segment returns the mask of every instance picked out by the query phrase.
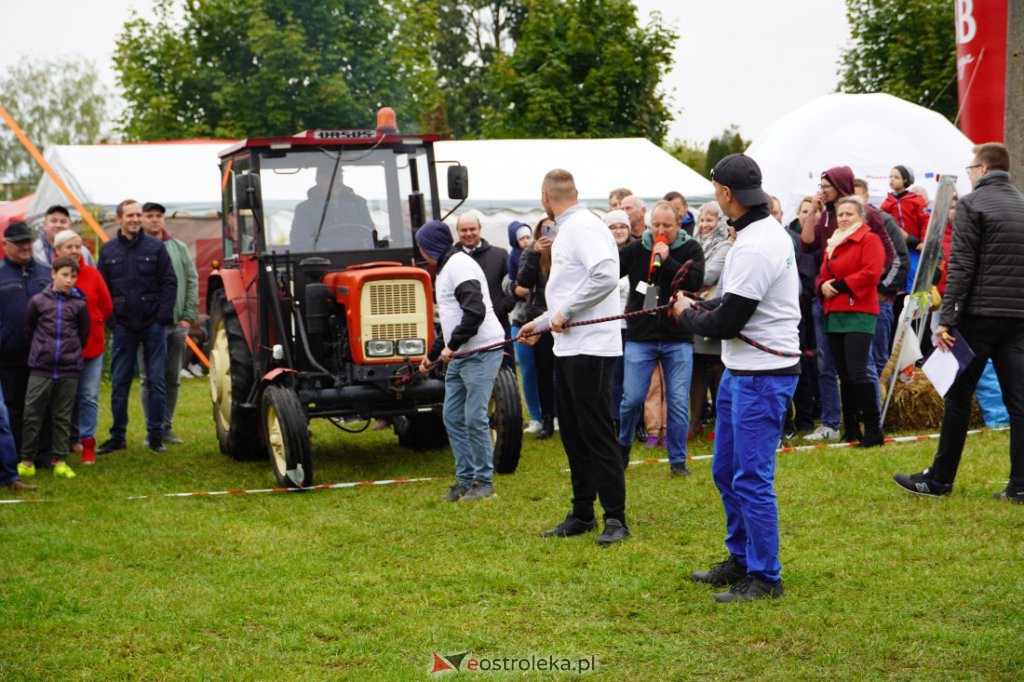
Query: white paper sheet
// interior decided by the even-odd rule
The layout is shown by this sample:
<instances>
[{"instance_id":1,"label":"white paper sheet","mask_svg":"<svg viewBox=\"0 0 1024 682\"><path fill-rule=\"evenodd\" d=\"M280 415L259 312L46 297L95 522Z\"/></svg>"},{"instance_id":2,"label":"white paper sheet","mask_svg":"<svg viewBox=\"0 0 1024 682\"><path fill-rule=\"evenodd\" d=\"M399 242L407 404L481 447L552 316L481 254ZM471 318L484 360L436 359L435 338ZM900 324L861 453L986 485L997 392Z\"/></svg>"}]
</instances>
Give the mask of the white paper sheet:
<instances>
[{"instance_id":1,"label":"white paper sheet","mask_svg":"<svg viewBox=\"0 0 1024 682\"><path fill-rule=\"evenodd\" d=\"M957 377L959 369L959 365L956 355L952 352L944 352L936 349L923 364L921 368L924 372L935 389L943 398Z\"/></svg>"}]
</instances>

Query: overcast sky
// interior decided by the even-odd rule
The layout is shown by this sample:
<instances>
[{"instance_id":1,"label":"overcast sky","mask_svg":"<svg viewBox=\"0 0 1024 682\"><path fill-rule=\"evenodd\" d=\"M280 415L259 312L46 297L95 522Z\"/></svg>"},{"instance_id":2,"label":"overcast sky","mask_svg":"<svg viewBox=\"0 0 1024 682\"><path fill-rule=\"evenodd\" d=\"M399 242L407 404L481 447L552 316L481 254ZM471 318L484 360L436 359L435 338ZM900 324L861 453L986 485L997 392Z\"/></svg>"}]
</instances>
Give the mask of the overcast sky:
<instances>
[{"instance_id":1,"label":"overcast sky","mask_svg":"<svg viewBox=\"0 0 1024 682\"><path fill-rule=\"evenodd\" d=\"M681 35L675 53L675 66L663 86L673 93L674 120L668 137L705 142L731 123L738 124L745 138L752 139L770 122L816 97L833 91L836 83L836 61L849 36L843 0L634 0L644 24L652 11L659 10ZM78 55L95 60L112 91L114 82L111 59L115 39L133 7L148 16L154 0L31 0L27 2L0 0L0 24L8 27L0 51L0 70L26 56Z\"/></svg>"}]
</instances>

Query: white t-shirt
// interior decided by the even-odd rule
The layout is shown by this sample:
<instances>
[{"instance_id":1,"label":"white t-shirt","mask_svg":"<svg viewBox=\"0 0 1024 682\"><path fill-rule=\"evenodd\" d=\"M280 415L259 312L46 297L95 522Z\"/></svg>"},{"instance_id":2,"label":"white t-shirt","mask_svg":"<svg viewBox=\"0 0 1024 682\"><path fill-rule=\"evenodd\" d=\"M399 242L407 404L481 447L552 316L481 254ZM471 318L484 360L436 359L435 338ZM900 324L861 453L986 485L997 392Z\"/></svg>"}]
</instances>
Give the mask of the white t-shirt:
<instances>
[{"instance_id":1,"label":"white t-shirt","mask_svg":"<svg viewBox=\"0 0 1024 682\"><path fill-rule=\"evenodd\" d=\"M732 294L759 301L757 308L742 330L743 335L770 348L786 352L799 352L798 325L801 317L798 299L800 286L792 239L778 221L770 216L750 224L738 231L736 241L727 254L721 281L722 294ZM781 357L758 349L737 338L722 341L722 361L728 369L755 371L779 369L793 366L798 360L791 357Z\"/></svg>"},{"instance_id":2,"label":"white t-shirt","mask_svg":"<svg viewBox=\"0 0 1024 682\"><path fill-rule=\"evenodd\" d=\"M582 204L576 204L557 218L558 232L552 246L552 267L545 293L548 306L548 320L554 313L563 311L590 279L589 270L603 261L613 278L613 284L604 298L595 305L570 317L571 323L613 316L621 314L618 286L619 276L618 249L609 230L602 220L593 214ZM617 319L607 322L576 328L571 328L561 333L554 333L554 355L561 357L583 355L614 357L622 354L621 326Z\"/></svg>"},{"instance_id":3,"label":"white t-shirt","mask_svg":"<svg viewBox=\"0 0 1024 682\"><path fill-rule=\"evenodd\" d=\"M484 272L472 257L461 251L457 251L447 261L436 279L436 294L442 333L447 344L450 340L453 331L462 321L463 311L456 297L456 290L462 283L472 280L478 281L486 310L486 315L476 334L461 346L458 351L468 350L498 342L504 339L504 331L494 312Z\"/></svg>"}]
</instances>

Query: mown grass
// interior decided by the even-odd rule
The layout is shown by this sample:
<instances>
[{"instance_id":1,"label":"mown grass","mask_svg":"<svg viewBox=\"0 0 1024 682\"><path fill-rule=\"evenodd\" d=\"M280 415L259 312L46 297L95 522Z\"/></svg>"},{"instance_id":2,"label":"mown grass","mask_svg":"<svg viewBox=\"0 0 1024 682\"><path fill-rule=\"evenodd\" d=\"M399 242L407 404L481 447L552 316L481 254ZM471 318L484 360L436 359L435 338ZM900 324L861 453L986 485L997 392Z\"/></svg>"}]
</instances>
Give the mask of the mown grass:
<instances>
[{"instance_id":1,"label":"mown grass","mask_svg":"<svg viewBox=\"0 0 1024 682\"><path fill-rule=\"evenodd\" d=\"M955 679L1020 679L1024 668L1024 509L989 499L1006 482L1008 435L971 436L955 494L942 500L911 497L889 482L893 471L915 471L928 463L934 443L781 455L777 466L787 598L778 602L723 606L712 603L711 590L686 581L688 573L722 557L723 518L708 461L693 462L691 479L670 478L666 465L640 465L628 471L628 513L634 539L604 550L589 537L543 540L538 532L560 520L568 509L569 483L561 448L527 438L520 471L497 479L498 498L470 505L442 502L453 469L448 450L418 454L398 448L390 431L349 436L322 422L314 426L318 483L439 475L439 481L297 494L127 500L127 495L266 487L273 483L267 463L235 463L217 452L204 381L184 384L176 431L189 442L156 456L141 447L140 413L135 392L129 451L104 458L70 482L37 476L45 504L0 506L2 557L0 676L6 679L422 679L430 677L431 651L480 657L522 656L597 657L596 679L628 680ZM703 442L690 454L709 454Z\"/></svg>"}]
</instances>

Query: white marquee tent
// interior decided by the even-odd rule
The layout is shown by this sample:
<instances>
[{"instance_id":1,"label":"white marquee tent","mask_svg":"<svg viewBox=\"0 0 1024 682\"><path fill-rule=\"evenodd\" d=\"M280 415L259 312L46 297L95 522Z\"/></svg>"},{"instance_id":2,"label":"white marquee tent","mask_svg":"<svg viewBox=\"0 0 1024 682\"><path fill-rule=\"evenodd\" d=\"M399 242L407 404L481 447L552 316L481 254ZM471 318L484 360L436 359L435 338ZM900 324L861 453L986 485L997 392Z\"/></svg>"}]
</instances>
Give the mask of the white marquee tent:
<instances>
[{"instance_id":1,"label":"white marquee tent","mask_svg":"<svg viewBox=\"0 0 1024 682\"><path fill-rule=\"evenodd\" d=\"M942 115L901 99L885 94L832 94L818 98L772 123L757 137L746 151L761 167L766 191L780 198L787 220L793 218L801 197L815 194L821 173L829 168L842 165L850 166L857 177L867 180L873 201L879 204L887 192L890 171L896 165L907 165L915 171L916 181L933 199L939 176L949 174L958 176L957 188L961 195L971 190L965 169L972 159L972 142Z\"/></svg>"},{"instance_id":2,"label":"white marquee tent","mask_svg":"<svg viewBox=\"0 0 1024 682\"><path fill-rule=\"evenodd\" d=\"M506 241L505 227L512 218L534 223L540 216L540 183L546 171L563 166L574 174L581 196L592 208L605 209L609 190L625 185L645 199L656 200L670 190L680 191L695 203L711 198L714 192L708 181L648 140L632 139L447 141L436 144L435 153L438 161L458 161L470 169L470 198L462 210L474 209L483 213L486 238L503 246ZM47 149L47 159L83 204L111 210L123 199L130 197L143 201L159 201L173 214L197 216L212 215L220 208L218 153L230 145L231 140L58 146ZM39 220L48 205L68 203L51 178L43 176L27 214L30 220ZM445 164L437 164L441 197L447 197ZM355 188L370 200L375 188ZM454 203L444 199L444 205L451 207Z\"/></svg>"}]
</instances>

